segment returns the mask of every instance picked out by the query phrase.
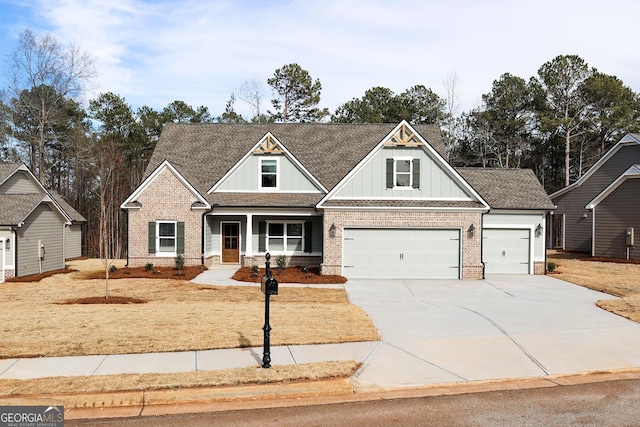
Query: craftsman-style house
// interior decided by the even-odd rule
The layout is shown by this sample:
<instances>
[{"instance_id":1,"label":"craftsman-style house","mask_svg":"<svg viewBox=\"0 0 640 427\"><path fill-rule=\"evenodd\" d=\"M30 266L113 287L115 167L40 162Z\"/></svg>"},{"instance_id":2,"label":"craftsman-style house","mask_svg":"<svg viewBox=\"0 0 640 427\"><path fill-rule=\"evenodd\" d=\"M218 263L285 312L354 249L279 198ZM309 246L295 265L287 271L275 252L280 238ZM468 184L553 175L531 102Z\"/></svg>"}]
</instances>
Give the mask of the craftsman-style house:
<instances>
[{"instance_id":1,"label":"craftsman-style house","mask_svg":"<svg viewBox=\"0 0 640 427\"><path fill-rule=\"evenodd\" d=\"M264 254L285 255L290 265L320 266L323 274L340 274L350 278L435 278L480 279L485 274L502 273L542 274L545 266L544 217L554 207L531 170L455 169L446 161L440 129L429 125L413 126L404 121L398 124L166 124L141 184L120 206L128 212L128 265L137 266L148 264L171 265L180 253L187 263L210 267L222 264L264 265Z\"/></svg>"}]
</instances>

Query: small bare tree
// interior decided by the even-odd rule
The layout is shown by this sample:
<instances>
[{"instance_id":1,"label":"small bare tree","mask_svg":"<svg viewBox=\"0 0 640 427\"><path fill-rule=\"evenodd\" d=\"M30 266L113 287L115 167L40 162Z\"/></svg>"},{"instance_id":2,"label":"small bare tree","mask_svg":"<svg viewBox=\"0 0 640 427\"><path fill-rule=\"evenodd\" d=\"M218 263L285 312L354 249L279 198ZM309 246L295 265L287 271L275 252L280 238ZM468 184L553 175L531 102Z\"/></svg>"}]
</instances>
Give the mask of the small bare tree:
<instances>
[{"instance_id":1,"label":"small bare tree","mask_svg":"<svg viewBox=\"0 0 640 427\"><path fill-rule=\"evenodd\" d=\"M454 150L454 146L456 139L456 129L458 120L460 91L457 74L453 71L447 78L443 80L446 94L445 114L444 123L445 145L447 156L450 157L450 153Z\"/></svg>"},{"instance_id":2,"label":"small bare tree","mask_svg":"<svg viewBox=\"0 0 640 427\"><path fill-rule=\"evenodd\" d=\"M262 119L261 104L265 89L263 83L255 79L250 80L245 80L237 91L238 100L239 99L251 107L252 120L255 122L261 122Z\"/></svg>"}]
</instances>

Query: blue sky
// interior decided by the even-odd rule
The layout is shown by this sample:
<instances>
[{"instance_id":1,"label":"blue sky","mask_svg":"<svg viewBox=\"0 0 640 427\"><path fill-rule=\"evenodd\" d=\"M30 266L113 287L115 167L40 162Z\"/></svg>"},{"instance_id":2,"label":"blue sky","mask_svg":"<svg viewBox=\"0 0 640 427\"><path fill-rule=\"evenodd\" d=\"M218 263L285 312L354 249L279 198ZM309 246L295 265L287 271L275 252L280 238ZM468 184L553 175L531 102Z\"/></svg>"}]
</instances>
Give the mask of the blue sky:
<instances>
[{"instance_id":1,"label":"blue sky","mask_svg":"<svg viewBox=\"0 0 640 427\"><path fill-rule=\"evenodd\" d=\"M460 109L465 112L479 105L481 95L490 91L492 82L506 72L528 79L536 74L541 65L558 55L576 54L601 72L615 75L636 92L640 92L640 45L635 22L640 13L640 3L636 0L610 0L605 3L588 0L539 0L535 1L501 0L324 0L184 0L0 0L0 56L3 61L0 70L6 70L5 57L15 48L17 35L26 27L37 33L49 33L63 44L74 44L95 57L99 74L87 99L108 91L118 94L136 109L146 104L158 110L175 100L182 100L195 107L205 104L215 117L223 112L227 99L247 80L258 80L264 84L263 108L270 107L271 92L265 81L282 65L296 62L323 84L321 105L333 111L342 103L361 96L372 86L385 86L398 93L416 84L425 85L442 96L446 96L445 81L456 75ZM235 110L248 116L249 107L237 100Z\"/></svg>"}]
</instances>

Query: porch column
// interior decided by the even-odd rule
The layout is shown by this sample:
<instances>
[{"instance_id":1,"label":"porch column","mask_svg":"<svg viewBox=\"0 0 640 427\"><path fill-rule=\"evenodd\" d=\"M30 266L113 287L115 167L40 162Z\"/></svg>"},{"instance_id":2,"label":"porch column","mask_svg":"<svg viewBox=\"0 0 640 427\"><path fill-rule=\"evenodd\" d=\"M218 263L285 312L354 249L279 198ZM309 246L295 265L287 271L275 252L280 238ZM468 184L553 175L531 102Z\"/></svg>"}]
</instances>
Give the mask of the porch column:
<instances>
[{"instance_id":1,"label":"porch column","mask_svg":"<svg viewBox=\"0 0 640 427\"><path fill-rule=\"evenodd\" d=\"M247 214L246 217L246 222L245 245L245 257L251 257L253 256L252 243L252 214Z\"/></svg>"}]
</instances>

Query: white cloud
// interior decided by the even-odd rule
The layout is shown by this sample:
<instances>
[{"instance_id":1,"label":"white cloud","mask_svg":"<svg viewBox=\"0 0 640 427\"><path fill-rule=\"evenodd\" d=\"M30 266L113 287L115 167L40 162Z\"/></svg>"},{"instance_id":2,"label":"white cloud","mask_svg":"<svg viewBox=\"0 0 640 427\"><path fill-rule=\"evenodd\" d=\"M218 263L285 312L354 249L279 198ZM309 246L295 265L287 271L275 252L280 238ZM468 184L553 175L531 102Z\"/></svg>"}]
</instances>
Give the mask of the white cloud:
<instances>
[{"instance_id":1,"label":"white cloud","mask_svg":"<svg viewBox=\"0 0 640 427\"><path fill-rule=\"evenodd\" d=\"M247 79L267 80L278 67L293 62L298 63L323 84L322 104L332 109L376 86L384 86L398 92L420 83L444 95L443 81L455 71L460 85L462 109L467 110L476 106L481 94L489 91L493 81L506 72L528 79L546 62L561 54L576 54L601 71L616 75L635 91L640 93L640 59L633 25L618 24L621 16L638 16L640 4L634 1L610 0L605 8L599 3L574 0L541 0L535 3L504 0L475 1L419 0L336 0L220 1L68 0L53 2L42 0L34 8L48 24L53 35L61 41L73 43L95 55L100 72L99 90L114 92L125 97L135 108L146 104L160 109L177 98L195 106L206 105L214 115L221 113L231 92ZM266 89L265 107L271 96ZM239 102L236 109L243 112Z\"/></svg>"}]
</instances>

